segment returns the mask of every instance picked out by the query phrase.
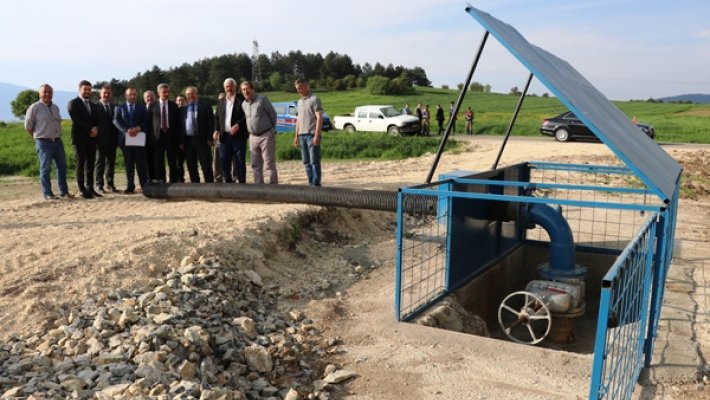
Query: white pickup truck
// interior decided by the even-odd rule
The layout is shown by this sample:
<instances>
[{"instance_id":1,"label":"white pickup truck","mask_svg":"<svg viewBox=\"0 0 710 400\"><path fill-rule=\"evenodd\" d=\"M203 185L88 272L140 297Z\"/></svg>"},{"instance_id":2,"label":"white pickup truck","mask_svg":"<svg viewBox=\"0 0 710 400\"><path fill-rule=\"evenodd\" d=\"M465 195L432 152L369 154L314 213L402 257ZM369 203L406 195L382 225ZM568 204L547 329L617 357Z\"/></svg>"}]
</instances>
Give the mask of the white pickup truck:
<instances>
[{"instance_id":1,"label":"white pickup truck","mask_svg":"<svg viewBox=\"0 0 710 400\"><path fill-rule=\"evenodd\" d=\"M355 112L351 115L344 115L334 116L334 125L335 129L344 130L348 132L362 131L369 132L386 132L393 136L418 134L420 130L420 126L418 118L410 115L405 115L390 105L369 105L356 107Z\"/></svg>"}]
</instances>

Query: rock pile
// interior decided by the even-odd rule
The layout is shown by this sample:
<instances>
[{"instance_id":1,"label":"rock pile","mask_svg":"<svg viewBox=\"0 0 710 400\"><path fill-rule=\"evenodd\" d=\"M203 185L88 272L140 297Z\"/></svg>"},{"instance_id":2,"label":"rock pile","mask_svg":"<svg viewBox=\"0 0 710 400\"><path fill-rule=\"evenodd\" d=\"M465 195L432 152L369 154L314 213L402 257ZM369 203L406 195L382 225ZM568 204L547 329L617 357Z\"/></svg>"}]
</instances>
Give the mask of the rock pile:
<instances>
[{"instance_id":1,"label":"rock pile","mask_svg":"<svg viewBox=\"0 0 710 400\"><path fill-rule=\"evenodd\" d=\"M67 398L88 399L154 398L167 399L329 399L333 386L352 378L354 374L323 363L324 356L338 350L338 338L323 338L317 326L297 310L285 312L278 309L279 287L265 287L257 273L221 263L218 259L194 256L183 259L180 266L161 279L155 279L144 289L130 292L119 290L99 299L89 299L54 324L54 328L25 337L14 337L0 344L0 398L63 399Z\"/></svg>"}]
</instances>

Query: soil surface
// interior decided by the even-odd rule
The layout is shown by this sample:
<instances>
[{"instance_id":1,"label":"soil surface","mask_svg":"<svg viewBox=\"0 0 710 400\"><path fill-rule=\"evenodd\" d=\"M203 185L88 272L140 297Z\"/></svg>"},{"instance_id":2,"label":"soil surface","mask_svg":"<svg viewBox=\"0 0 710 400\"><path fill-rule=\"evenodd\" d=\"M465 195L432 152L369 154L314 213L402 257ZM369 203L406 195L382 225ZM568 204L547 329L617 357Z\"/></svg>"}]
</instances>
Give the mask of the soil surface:
<instances>
[{"instance_id":1,"label":"soil surface","mask_svg":"<svg viewBox=\"0 0 710 400\"><path fill-rule=\"evenodd\" d=\"M155 200L139 195L109 194L91 201L80 198L43 201L37 180L15 177L0 180L0 339L29 334L53 325L87 297L103 297L114 291L144 287L153 279L180 265L180 260L194 252L241 264L256 271L267 285L281 288L284 311L298 307L319 326L325 337L336 337L341 344L328 361L358 373L359 377L348 382L335 398L360 399L562 399L587 398L592 356L533 347L394 321L394 293L395 213L325 208L307 205ZM706 146L672 145L664 149L685 166L684 196L681 201L677 240L707 249L710 239L709 150ZM328 162L323 165L323 185L365 189L392 189L424 182L435 156L429 155L400 161ZM619 164L615 157L602 143L557 143L550 139L513 138L501 158L500 166L526 161L553 161L598 164ZM501 137L462 137L463 147L442 157L436 174L454 170L489 170L500 147ZM701 363L710 358L710 295L699 293L693 328ZM645 390L657 398L693 399L710 397L710 386L679 381L660 390ZM306 181L302 164L295 162L279 162L280 183L303 185ZM709 286L710 270L707 260L700 260L696 289ZM125 177L118 175L119 190L125 186ZM76 182L70 182L70 190L76 191Z\"/></svg>"}]
</instances>

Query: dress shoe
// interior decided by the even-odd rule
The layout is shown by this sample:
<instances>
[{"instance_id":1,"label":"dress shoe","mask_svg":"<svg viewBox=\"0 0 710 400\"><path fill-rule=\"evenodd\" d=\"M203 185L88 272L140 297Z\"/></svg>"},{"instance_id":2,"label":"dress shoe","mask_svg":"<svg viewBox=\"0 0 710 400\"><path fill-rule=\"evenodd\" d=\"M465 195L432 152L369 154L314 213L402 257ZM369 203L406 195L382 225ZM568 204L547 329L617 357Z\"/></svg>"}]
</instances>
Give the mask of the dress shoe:
<instances>
[{"instance_id":1,"label":"dress shoe","mask_svg":"<svg viewBox=\"0 0 710 400\"><path fill-rule=\"evenodd\" d=\"M52 194L50 195L46 195L44 196L44 200L49 201L58 200L58 196L57 198L56 196Z\"/></svg>"},{"instance_id":2,"label":"dress shoe","mask_svg":"<svg viewBox=\"0 0 710 400\"><path fill-rule=\"evenodd\" d=\"M60 197L65 198L71 198L75 197L74 195L68 192L64 193L63 192L60 196Z\"/></svg>"},{"instance_id":3,"label":"dress shoe","mask_svg":"<svg viewBox=\"0 0 710 400\"><path fill-rule=\"evenodd\" d=\"M134 194L135 192L135 190L133 189L127 189L122 192L125 194Z\"/></svg>"},{"instance_id":4,"label":"dress shoe","mask_svg":"<svg viewBox=\"0 0 710 400\"><path fill-rule=\"evenodd\" d=\"M82 191L80 195L80 196L84 198L89 199L93 198L93 196L90 192L86 191Z\"/></svg>"},{"instance_id":5,"label":"dress shoe","mask_svg":"<svg viewBox=\"0 0 710 400\"><path fill-rule=\"evenodd\" d=\"M103 193L101 194L105 193L105 191L103 187L104 186L97 186L96 188L96 192Z\"/></svg>"},{"instance_id":6,"label":"dress shoe","mask_svg":"<svg viewBox=\"0 0 710 400\"><path fill-rule=\"evenodd\" d=\"M118 191L118 190L115 186L111 185L109 185L108 188L112 193L117 193Z\"/></svg>"},{"instance_id":7,"label":"dress shoe","mask_svg":"<svg viewBox=\"0 0 710 400\"><path fill-rule=\"evenodd\" d=\"M90 194L94 197L98 198L103 197L102 195L95 191L91 191Z\"/></svg>"}]
</instances>

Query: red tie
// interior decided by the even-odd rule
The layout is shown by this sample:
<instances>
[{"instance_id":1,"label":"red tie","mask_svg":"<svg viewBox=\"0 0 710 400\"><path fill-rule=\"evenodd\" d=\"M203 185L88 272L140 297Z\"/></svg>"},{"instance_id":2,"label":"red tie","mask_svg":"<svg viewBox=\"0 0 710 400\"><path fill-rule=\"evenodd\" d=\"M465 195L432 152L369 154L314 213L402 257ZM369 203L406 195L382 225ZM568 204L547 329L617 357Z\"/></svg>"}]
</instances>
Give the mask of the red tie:
<instances>
[{"instance_id":1,"label":"red tie","mask_svg":"<svg viewBox=\"0 0 710 400\"><path fill-rule=\"evenodd\" d=\"M160 128L162 132L163 132L167 131L168 127L167 120L167 112L166 103L168 102L163 102L162 104L161 117L161 123Z\"/></svg>"}]
</instances>

